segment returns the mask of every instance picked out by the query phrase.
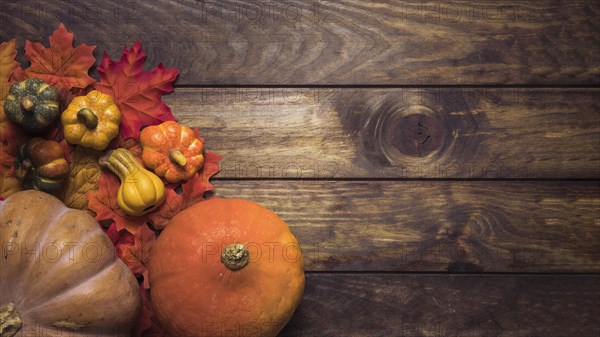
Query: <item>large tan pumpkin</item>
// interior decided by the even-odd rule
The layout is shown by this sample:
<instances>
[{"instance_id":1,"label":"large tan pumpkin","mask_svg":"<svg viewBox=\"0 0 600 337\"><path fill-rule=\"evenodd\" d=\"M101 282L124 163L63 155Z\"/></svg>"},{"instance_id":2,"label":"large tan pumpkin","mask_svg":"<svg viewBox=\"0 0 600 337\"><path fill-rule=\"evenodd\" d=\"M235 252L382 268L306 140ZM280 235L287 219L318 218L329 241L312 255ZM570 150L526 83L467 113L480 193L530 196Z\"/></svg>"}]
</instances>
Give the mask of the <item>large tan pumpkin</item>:
<instances>
[{"instance_id":1,"label":"large tan pumpkin","mask_svg":"<svg viewBox=\"0 0 600 337\"><path fill-rule=\"evenodd\" d=\"M42 336L47 337L70 336L130 336L140 308L139 288L136 279L123 262L117 258L112 244L93 218L84 211L69 209L58 199L41 191L19 191L0 203L0 240L2 247L0 262L0 337ZM11 330L17 330L14 335Z\"/></svg>"}]
</instances>

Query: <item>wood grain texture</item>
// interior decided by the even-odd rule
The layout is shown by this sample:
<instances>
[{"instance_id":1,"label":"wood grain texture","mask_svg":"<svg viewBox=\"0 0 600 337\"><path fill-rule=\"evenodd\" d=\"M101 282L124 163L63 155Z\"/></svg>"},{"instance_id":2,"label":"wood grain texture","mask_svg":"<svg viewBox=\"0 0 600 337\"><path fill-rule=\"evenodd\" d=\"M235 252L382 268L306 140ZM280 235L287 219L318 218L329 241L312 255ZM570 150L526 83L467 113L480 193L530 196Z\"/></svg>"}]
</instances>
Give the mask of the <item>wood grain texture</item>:
<instances>
[{"instance_id":1,"label":"wood grain texture","mask_svg":"<svg viewBox=\"0 0 600 337\"><path fill-rule=\"evenodd\" d=\"M335 337L365 336L372 337L386 336L409 337L472 337L477 336L506 337L544 336L551 337L598 336L600 332L600 278L596 276L523 276L495 275L381 275L307 274L305 295L302 303L289 324L279 336L284 337L303 337L312 336Z\"/></svg>"},{"instance_id":2,"label":"wood grain texture","mask_svg":"<svg viewBox=\"0 0 600 337\"><path fill-rule=\"evenodd\" d=\"M114 58L118 58L123 47L141 38L149 55L149 64L163 63L181 70L178 84L499 84L598 83L600 79L600 24L598 19L600 4L594 0L573 2L552 0L504 1L383 1L339 0L239 1L235 0L181 1L162 0L156 1L39 1L2 2L0 13L0 39L5 40L16 37L23 46L25 39L46 42L46 37L63 21L71 31L76 32L77 41L99 46L98 57L104 49Z\"/></svg>"},{"instance_id":3,"label":"wood grain texture","mask_svg":"<svg viewBox=\"0 0 600 337\"><path fill-rule=\"evenodd\" d=\"M201 133L207 140L206 146L223 154L221 178L463 178L520 178L600 178L600 89L534 89L456 88L443 87L426 89L276 88L178 88L176 92L164 98L182 123L199 128Z\"/></svg>"},{"instance_id":4,"label":"wood grain texture","mask_svg":"<svg viewBox=\"0 0 600 337\"><path fill-rule=\"evenodd\" d=\"M278 181L214 181L218 197L240 197L255 201L273 210L288 223L301 244L308 271L323 271L481 272L600 272L600 182L486 182L404 181Z\"/></svg>"}]
</instances>

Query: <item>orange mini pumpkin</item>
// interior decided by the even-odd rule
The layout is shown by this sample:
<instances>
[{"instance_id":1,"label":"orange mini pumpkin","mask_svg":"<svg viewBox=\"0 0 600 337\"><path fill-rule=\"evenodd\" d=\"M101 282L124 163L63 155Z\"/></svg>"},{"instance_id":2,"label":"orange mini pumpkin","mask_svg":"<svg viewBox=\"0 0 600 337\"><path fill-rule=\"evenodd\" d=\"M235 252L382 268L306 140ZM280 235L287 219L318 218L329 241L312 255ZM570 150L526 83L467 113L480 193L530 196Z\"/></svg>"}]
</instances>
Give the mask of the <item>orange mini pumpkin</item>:
<instances>
[{"instance_id":1,"label":"orange mini pumpkin","mask_svg":"<svg viewBox=\"0 0 600 337\"><path fill-rule=\"evenodd\" d=\"M152 301L157 317L170 335L182 337L215 336L276 336L287 323L300 302L304 287L304 264L298 242L286 224L273 212L255 203L240 199L211 199L198 203L177 214L156 241L149 267L149 277Z\"/></svg>"},{"instance_id":2,"label":"orange mini pumpkin","mask_svg":"<svg viewBox=\"0 0 600 337\"><path fill-rule=\"evenodd\" d=\"M199 139L191 128L183 126L173 121L168 121L156 126L150 126L143 129L140 135L140 142L143 150L142 155L142 160L144 164L158 175L164 177L169 183L174 183L191 178L197 171L201 169L204 162L203 151L203 141Z\"/></svg>"}]
</instances>

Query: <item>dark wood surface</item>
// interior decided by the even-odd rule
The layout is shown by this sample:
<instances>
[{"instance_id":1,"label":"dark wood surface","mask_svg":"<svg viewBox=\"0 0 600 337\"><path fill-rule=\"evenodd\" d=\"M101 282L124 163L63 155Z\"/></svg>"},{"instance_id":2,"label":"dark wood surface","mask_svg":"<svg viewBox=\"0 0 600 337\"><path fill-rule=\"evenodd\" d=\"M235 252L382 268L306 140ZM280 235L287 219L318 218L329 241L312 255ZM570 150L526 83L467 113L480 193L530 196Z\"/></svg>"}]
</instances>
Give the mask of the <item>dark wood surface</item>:
<instances>
[{"instance_id":1,"label":"dark wood surface","mask_svg":"<svg viewBox=\"0 0 600 337\"><path fill-rule=\"evenodd\" d=\"M291 227L301 243L308 271L329 271L474 272L600 272L600 248L598 182L505 182L391 181L298 181L280 180L250 181L216 181L217 195L223 197L241 197L254 200L276 211Z\"/></svg>"},{"instance_id":2,"label":"dark wood surface","mask_svg":"<svg viewBox=\"0 0 600 337\"><path fill-rule=\"evenodd\" d=\"M281 1L261 0L249 1L229 0L183 1L161 0L148 2L139 0L130 1L110 0L70 1L2 1L1 27L11 27L2 31L1 38L15 37L43 40L61 21L76 31L80 41L101 46L112 56L117 56L125 45L136 39L143 41L152 63L162 62L181 69L179 84L276 84L280 85L299 84L373 84L523 84L599 83L600 77L600 36L599 3L594 0L572 2L550 0L504 1L435 1L289 0Z\"/></svg>"},{"instance_id":3,"label":"dark wood surface","mask_svg":"<svg viewBox=\"0 0 600 337\"><path fill-rule=\"evenodd\" d=\"M220 178L439 178L505 178L509 179L542 178L596 178L600 176L600 89L536 89L463 87L374 89L370 88L214 88L179 89L165 99L183 123L199 127L209 147L218 148L224 156Z\"/></svg>"},{"instance_id":4,"label":"dark wood surface","mask_svg":"<svg viewBox=\"0 0 600 337\"><path fill-rule=\"evenodd\" d=\"M47 44L46 37L63 21L76 35L76 43L95 44L98 61L104 50L117 59L123 47L141 39L151 67L158 62L181 70L175 93L163 97L183 124L199 127L208 148L225 156L221 172L214 181L217 197L245 197L271 208L290 224L305 253L307 276L305 299L281 336L391 336L412 337L507 336L588 337L600 335L600 4L596 1L450 1L234 1L50 1L0 2L0 40L16 37L21 49L25 38Z\"/></svg>"},{"instance_id":5,"label":"dark wood surface","mask_svg":"<svg viewBox=\"0 0 600 337\"><path fill-rule=\"evenodd\" d=\"M344 337L348 336L449 337L493 336L502 337L545 336L551 337L598 336L600 332L597 318L600 313L600 276L478 275L458 275L362 274L358 275L336 274L308 274L307 279L306 295L294 317L280 336L313 336Z\"/></svg>"}]
</instances>

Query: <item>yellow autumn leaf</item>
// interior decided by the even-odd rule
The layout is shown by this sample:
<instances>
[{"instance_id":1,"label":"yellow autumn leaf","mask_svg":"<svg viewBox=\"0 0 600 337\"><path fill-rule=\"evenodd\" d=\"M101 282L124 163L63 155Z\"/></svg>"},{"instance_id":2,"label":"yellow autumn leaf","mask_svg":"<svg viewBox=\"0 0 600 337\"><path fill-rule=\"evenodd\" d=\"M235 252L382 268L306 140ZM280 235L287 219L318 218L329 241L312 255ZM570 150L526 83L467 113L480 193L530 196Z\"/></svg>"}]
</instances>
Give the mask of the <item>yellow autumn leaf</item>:
<instances>
[{"instance_id":1,"label":"yellow autumn leaf","mask_svg":"<svg viewBox=\"0 0 600 337\"><path fill-rule=\"evenodd\" d=\"M86 210L88 202L86 198L86 193L97 191L99 187L97 183L100 177L101 170L98 162L101 152L88 148L77 146L73 153L71 154L70 173L66 183L66 187L62 199L66 206L77 209Z\"/></svg>"},{"instance_id":2,"label":"yellow autumn leaf","mask_svg":"<svg viewBox=\"0 0 600 337\"><path fill-rule=\"evenodd\" d=\"M21 185L17 178L12 175L8 170L0 166L0 196L5 198L21 190Z\"/></svg>"},{"instance_id":3,"label":"yellow autumn leaf","mask_svg":"<svg viewBox=\"0 0 600 337\"><path fill-rule=\"evenodd\" d=\"M16 39L5 42L0 43L0 101L4 101L8 95L9 81L10 77L13 72L19 65L15 60L17 54L16 45Z\"/></svg>"},{"instance_id":4,"label":"yellow autumn leaf","mask_svg":"<svg viewBox=\"0 0 600 337\"><path fill-rule=\"evenodd\" d=\"M14 128L4 112L4 102L8 94L10 78L14 71L19 67L19 63L15 61L17 53L16 46L16 39L0 43L0 164L0 168L4 173L0 175L0 184L3 196L8 196L9 191L15 191L11 188L7 190L6 186L15 186L16 179L14 179L10 173L12 164L14 161L14 152L21 141L25 140L24 135Z\"/></svg>"}]
</instances>

